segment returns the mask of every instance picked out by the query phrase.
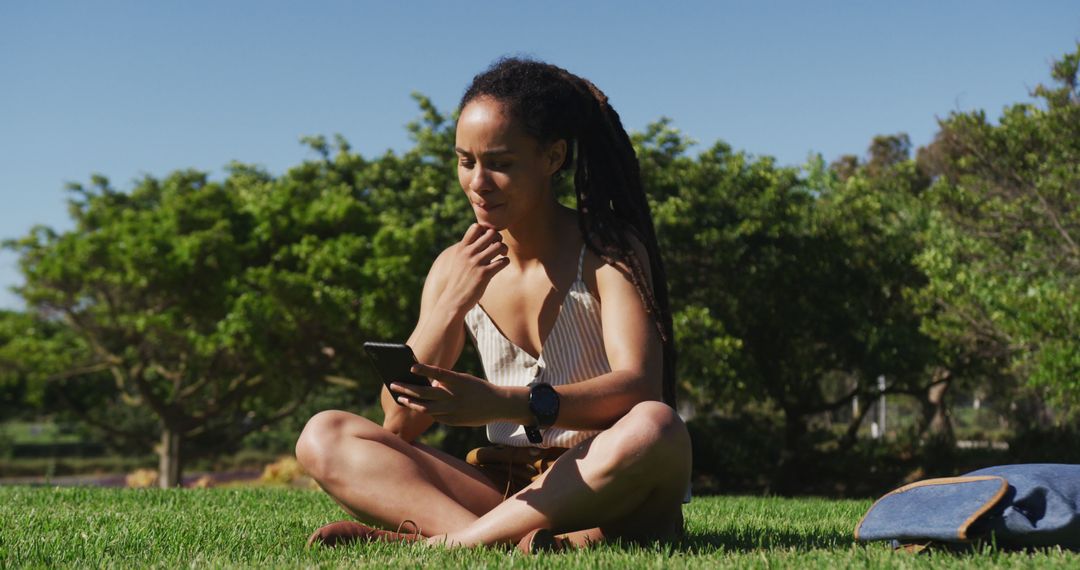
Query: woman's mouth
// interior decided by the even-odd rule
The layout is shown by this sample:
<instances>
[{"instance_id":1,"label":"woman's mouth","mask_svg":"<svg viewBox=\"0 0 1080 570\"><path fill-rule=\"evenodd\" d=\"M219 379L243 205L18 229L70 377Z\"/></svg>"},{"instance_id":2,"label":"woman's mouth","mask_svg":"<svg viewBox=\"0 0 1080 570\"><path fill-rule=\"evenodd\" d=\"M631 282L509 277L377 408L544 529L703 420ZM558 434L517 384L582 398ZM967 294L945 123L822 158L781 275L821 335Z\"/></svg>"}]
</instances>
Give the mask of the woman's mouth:
<instances>
[{"instance_id":1,"label":"woman's mouth","mask_svg":"<svg viewBox=\"0 0 1080 570\"><path fill-rule=\"evenodd\" d=\"M502 206L504 204L502 204L475 203L477 207L481 209L486 212L490 212Z\"/></svg>"}]
</instances>

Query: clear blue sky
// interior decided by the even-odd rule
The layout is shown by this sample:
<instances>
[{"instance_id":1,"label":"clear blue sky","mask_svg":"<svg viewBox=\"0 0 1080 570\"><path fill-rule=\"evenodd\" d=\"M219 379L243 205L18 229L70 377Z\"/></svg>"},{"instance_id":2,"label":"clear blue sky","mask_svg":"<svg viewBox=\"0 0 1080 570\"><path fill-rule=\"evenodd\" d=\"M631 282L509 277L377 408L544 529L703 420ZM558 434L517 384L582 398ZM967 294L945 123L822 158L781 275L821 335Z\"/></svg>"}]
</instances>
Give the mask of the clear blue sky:
<instances>
[{"instance_id":1,"label":"clear blue sky","mask_svg":"<svg viewBox=\"0 0 1080 570\"><path fill-rule=\"evenodd\" d=\"M776 156L781 163L801 164L812 151L830 160L844 153L862 154L873 134L907 132L917 146L930 141L936 118L955 110L986 109L994 118L1006 104L1028 100L1028 90L1048 78L1048 64L1080 40L1080 4L1075 1L975 2L952 0L893 2L860 1L678 2L549 1L540 2L152 1L45 2L2 0L0 4L0 238L23 236L36 223L68 228L63 185L102 172L123 190L142 172L159 176L177 168L194 167L220 175L221 167L233 159L262 165L277 174L311 155L297 142L301 135L342 133L365 156L409 147L404 125L417 115L410 91L425 93L449 112L470 78L498 55L524 53L545 59L591 79L605 91L630 130L639 130L662 115L705 146L719 139L755 154ZM20 281L12 252L0 252L0 308L21 306L8 287Z\"/></svg>"}]
</instances>

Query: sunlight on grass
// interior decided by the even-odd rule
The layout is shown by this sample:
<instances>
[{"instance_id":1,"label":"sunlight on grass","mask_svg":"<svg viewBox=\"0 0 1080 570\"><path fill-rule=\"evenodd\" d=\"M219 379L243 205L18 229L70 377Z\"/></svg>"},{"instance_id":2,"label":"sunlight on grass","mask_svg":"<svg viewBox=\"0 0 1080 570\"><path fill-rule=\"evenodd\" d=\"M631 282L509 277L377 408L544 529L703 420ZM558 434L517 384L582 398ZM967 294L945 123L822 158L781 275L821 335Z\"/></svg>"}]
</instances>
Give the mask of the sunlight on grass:
<instances>
[{"instance_id":1,"label":"sunlight on grass","mask_svg":"<svg viewBox=\"0 0 1080 570\"><path fill-rule=\"evenodd\" d=\"M1080 555L1066 552L1006 553L987 548L971 553L939 553L917 556L894 552L882 544L855 545L850 531L871 502L744 497L700 497L687 506L687 541L677 546L632 547L606 545L590 551L532 557L491 549L442 551L414 545L370 544L338 549L304 550L304 539L315 527L344 517L338 507L323 493L296 489L244 488L197 490L2 487L0 495L0 566L239 567L491 567L495 568L664 567L796 567L829 568L860 567L919 568L946 566L961 568L1022 568L1073 567L1080 563Z\"/></svg>"}]
</instances>

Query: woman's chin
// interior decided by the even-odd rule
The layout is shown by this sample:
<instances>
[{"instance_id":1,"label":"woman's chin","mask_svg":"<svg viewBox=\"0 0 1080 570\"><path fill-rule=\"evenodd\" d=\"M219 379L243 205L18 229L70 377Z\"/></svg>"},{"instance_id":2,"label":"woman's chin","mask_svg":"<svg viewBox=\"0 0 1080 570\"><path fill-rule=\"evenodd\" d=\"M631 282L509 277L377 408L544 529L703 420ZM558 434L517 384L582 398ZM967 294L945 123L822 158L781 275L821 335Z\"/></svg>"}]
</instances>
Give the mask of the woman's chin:
<instances>
[{"instance_id":1,"label":"woman's chin","mask_svg":"<svg viewBox=\"0 0 1080 570\"><path fill-rule=\"evenodd\" d=\"M474 212L477 223L483 226L492 228L498 231L505 229L505 222L499 214L501 213L502 207L497 208L494 212L490 212L474 207Z\"/></svg>"}]
</instances>

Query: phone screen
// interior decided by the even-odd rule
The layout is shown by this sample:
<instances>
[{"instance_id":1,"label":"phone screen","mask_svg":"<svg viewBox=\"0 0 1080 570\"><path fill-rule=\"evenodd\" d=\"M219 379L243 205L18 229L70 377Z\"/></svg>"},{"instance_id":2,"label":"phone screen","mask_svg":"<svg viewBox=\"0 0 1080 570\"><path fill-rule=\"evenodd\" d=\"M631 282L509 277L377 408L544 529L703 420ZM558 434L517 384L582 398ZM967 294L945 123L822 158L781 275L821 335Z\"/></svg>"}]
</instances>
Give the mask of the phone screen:
<instances>
[{"instance_id":1,"label":"phone screen","mask_svg":"<svg viewBox=\"0 0 1080 570\"><path fill-rule=\"evenodd\" d=\"M417 362L411 348L404 344L397 343L365 342L363 346L366 352L371 359L383 382L389 390L389 383L398 382L428 386L430 382L428 378L415 374L410 371L411 366ZM391 389L392 395L397 399L397 394Z\"/></svg>"}]
</instances>

